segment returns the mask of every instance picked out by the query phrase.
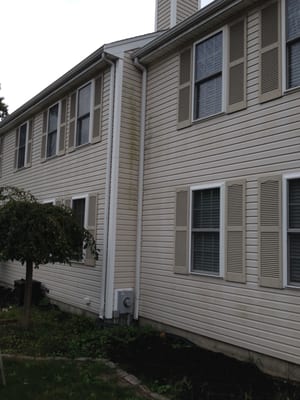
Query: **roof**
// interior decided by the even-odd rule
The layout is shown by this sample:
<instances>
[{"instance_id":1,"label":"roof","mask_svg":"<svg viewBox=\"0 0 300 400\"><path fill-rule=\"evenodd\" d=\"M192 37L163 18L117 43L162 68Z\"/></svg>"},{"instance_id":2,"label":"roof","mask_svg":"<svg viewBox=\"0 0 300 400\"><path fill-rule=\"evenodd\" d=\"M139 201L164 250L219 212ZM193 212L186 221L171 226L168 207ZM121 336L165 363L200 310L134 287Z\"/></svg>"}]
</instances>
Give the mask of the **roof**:
<instances>
[{"instance_id":1,"label":"roof","mask_svg":"<svg viewBox=\"0 0 300 400\"><path fill-rule=\"evenodd\" d=\"M96 73L104 69L109 66L111 62L115 62L122 54L122 52L142 46L150 40L156 37L159 33L157 32L121 40L104 45L98 49L70 70L39 93L12 113L7 116L0 124L0 136L15 126L32 117L33 115L49 106L85 81L90 78Z\"/></svg>"},{"instance_id":2,"label":"roof","mask_svg":"<svg viewBox=\"0 0 300 400\"><path fill-rule=\"evenodd\" d=\"M172 28L165 32L142 48L136 51L134 55L141 62L146 65L155 60L162 57L178 48L178 47L195 40L212 30L215 29L227 20L233 15L240 12L246 8L251 6L253 7L262 2L258 0L215 0L207 6L203 8Z\"/></svg>"}]
</instances>

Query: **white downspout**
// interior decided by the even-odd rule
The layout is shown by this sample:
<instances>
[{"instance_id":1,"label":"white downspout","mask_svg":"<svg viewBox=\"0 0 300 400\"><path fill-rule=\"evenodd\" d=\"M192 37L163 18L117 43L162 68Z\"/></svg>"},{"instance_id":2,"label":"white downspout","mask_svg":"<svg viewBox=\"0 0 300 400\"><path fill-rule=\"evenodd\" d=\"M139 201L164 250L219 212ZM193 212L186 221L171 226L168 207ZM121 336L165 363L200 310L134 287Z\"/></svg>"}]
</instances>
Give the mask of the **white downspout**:
<instances>
[{"instance_id":1,"label":"white downspout","mask_svg":"<svg viewBox=\"0 0 300 400\"><path fill-rule=\"evenodd\" d=\"M114 103L115 77L115 69L116 71L115 63L105 57L104 53L102 58L111 65L110 82L109 120L108 134L107 147L107 152L106 175L105 179L106 185L105 198L104 209L104 213L103 252L103 263L102 276L101 289L100 308L99 317L104 320L105 317L105 308L106 286L106 281L108 265L107 261L108 257L108 242L109 222L110 200L111 178L111 170L112 148L113 139Z\"/></svg>"},{"instance_id":2,"label":"white downspout","mask_svg":"<svg viewBox=\"0 0 300 400\"><path fill-rule=\"evenodd\" d=\"M117 211L118 189L119 167L120 145L120 129L121 131L120 121L122 102L123 69L124 62L120 57L116 63L115 85L114 102L113 131L113 136L111 166L111 181L110 200L108 230L107 261L106 282L105 313L105 318L111 319L113 317L114 295L115 256L116 247Z\"/></svg>"},{"instance_id":3,"label":"white downspout","mask_svg":"<svg viewBox=\"0 0 300 400\"><path fill-rule=\"evenodd\" d=\"M146 115L146 101L147 79L147 69L142 64L141 65L136 57L133 64L142 71L141 113L140 138L139 164L138 197L137 224L137 232L136 255L136 266L135 289L134 316L134 319L138 319L139 315L140 289L141 260L142 229L143 198L144 182L144 147L145 137Z\"/></svg>"}]
</instances>

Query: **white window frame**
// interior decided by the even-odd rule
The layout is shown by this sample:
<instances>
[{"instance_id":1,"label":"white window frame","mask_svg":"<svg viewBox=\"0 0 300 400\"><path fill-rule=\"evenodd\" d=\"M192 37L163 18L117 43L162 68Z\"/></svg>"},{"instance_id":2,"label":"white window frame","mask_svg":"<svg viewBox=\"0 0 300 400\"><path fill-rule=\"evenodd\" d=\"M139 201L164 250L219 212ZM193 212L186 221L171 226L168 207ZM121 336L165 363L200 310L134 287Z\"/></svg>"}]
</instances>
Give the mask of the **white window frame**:
<instances>
[{"instance_id":1,"label":"white window frame","mask_svg":"<svg viewBox=\"0 0 300 400\"><path fill-rule=\"evenodd\" d=\"M75 120L75 129L74 142L74 146L75 148L79 148L88 144L92 142L92 132L93 128L94 114L93 112L94 108L95 88L95 79L93 79L83 84L83 85L77 88L76 95L76 99ZM78 123L78 112L79 92L80 90L89 85L91 85L90 102L90 110L89 131L89 135L88 142L83 144L77 145Z\"/></svg>"},{"instance_id":2,"label":"white window frame","mask_svg":"<svg viewBox=\"0 0 300 400\"><path fill-rule=\"evenodd\" d=\"M287 247L288 229L288 181L294 179L300 179L300 172L296 173L291 173L283 175L283 182L282 189L283 193L282 204L282 239L283 237L282 243L283 265L283 281L284 287L293 288L300 288L300 283L296 284L292 284L288 282L288 251Z\"/></svg>"},{"instance_id":3,"label":"white window frame","mask_svg":"<svg viewBox=\"0 0 300 400\"><path fill-rule=\"evenodd\" d=\"M89 201L89 195L87 194L81 194L83 195L78 195L72 196L71 201L71 208L73 211L73 202L74 200L78 200L85 199L85 203L84 220L84 228L88 227L87 226L88 216L88 210L89 204L88 199Z\"/></svg>"},{"instance_id":4,"label":"white window frame","mask_svg":"<svg viewBox=\"0 0 300 400\"><path fill-rule=\"evenodd\" d=\"M189 216L189 273L194 275L198 275L211 277L218 278L223 278L225 274L224 260L225 256L225 182L216 182L216 183L196 185L190 187L190 193ZM219 238L220 245L219 250L219 274L210 274L206 272L196 271L192 271L192 218L193 214L192 203L193 195L192 197L194 191L210 189L214 189L215 188L220 188L220 215Z\"/></svg>"},{"instance_id":5,"label":"white window frame","mask_svg":"<svg viewBox=\"0 0 300 400\"><path fill-rule=\"evenodd\" d=\"M55 198L51 198L49 199L45 199L41 202L44 204L49 204L56 205L56 200Z\"/></svg>"},{"instance_id":6,"label":"white window frame","mask_svg":"<svg viewBox=\"0 0 300 400\"><path fill-rule=\"evenodd\" d=\"M27 160L27 150L28 146L29 128L29 121L27 121L19 125L18 129L19 133L18 136L17 155L16 169L19 170L26 168ZM26 125L26 133L25 146L24 161L24 165L20 167L19 166L19 157L20 143L20 139L21 127L23 126Z\"/></svg>"},{"instance_id":7,"label":"white window frame","mask_svg":"<svg viewBox=\"0 0 300 400\"><path fill-rule=\"evenodd\" d=\"M47 111L47 125L46 144L46 150L45 148L46 155L46 159L49 159L53 157L57 156L57 155L59 151L60 130L61 112L61 101L58 101L49 107ZM50 109L55 106L57 105L58 103L58 112L57 129L56 146L56 150L54 155L50 156L48 156L48 143L49 125L49 121Z\"/></svg>"},{"instance_id":8,"label":"white window frame","mask_svg":"<svg viewBox=\"0 0 300 400\"><path fill-rule=\"evenodd\" d=\"M294 87L288 88L287 85L287 39L286 30L287 26L286 21L286 0L281 0L281 36L282 44L281 48L282 52L282 78L283 92L288 93L292 91L296 90L300 88L300 85Z\"/></svg>"},{"instance_id":9,"label":"white window frame","mask_svg":"<svg viewBox=\"0 0 300 400\"><path fill-rule=\"evenodd\" d=\"M228 74L228 27L227 25L217 30L202 38L198 41L193 44L192 59L192 111L191 109L192 115L192 122L202 121L216 116L222 114L226 111L226 105L227 91L226 78ZM222 47L223 45L222 52L222 96L221 100L222 106L221 111L211 115L196 119L195 116L195 78L196 68L195 64L196 56L196 46L212 37L222 32Z\"/></svg>"}]
</instances>

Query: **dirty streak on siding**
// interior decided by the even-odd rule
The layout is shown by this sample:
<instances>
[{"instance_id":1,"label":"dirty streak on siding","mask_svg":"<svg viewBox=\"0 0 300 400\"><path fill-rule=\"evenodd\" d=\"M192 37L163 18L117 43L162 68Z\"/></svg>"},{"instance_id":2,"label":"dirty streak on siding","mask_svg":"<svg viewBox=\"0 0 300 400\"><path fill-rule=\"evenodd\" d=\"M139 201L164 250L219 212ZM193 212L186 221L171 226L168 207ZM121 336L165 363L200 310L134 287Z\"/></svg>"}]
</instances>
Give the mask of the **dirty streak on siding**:
<instances>
[{"instance_id":1,"label":"dirty streak on siding","mask_svg":"<svg viewBox=\"0 0 300 400\"><path fill-rule=\"evenodd\" d=\"M258 12L252 12L248 17L248 34L247 109L228 115L222 115L196 123L190 127L178 131L176 127L178 70L178 56L174 55L149 67L145 161L142 258L140 316L224 342L299 364L300 356L300 290L286 289L282 290L263 288L258 285L257 242L257 197L258 191L257 178L261 175L300 171L300 141L299 122L300 92L294 92L274 101L259 105L258 92L259 45L258 40ZM178 187L218 182L236 178L247 178L246 197L246 264L247 284L238 284L210 277L191 275L186 276L173 274L174 254L175 194Z\"/></svg>"},{"instance_id":2,"label":"dirty streak on siding","mask_svg":"<svg viewBox=\"0 0 300 400\"><path fill-rule=\"evenodd\" d=\"M120 151L119 181L118 193L116 254L115 279L115 288L129 288L134 287L135 272L136 244L137 210L138 184L139 148L140 121L141 101L141 74L133 64L129 53L125 53L124 67L121 118Z\"/></svg>"}]
</instances>

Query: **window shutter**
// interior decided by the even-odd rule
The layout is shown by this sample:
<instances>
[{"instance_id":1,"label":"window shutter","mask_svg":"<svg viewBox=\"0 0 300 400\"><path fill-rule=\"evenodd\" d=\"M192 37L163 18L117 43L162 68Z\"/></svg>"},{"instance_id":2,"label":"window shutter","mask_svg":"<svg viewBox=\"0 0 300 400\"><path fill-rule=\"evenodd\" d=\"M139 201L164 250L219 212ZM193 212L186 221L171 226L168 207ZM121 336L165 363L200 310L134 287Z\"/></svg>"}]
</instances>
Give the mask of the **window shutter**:
<instances>
[{"instance_id":1,"label":"window shutter","mask_svg":"<svg viewBox=\"0 0 300 400\"><path fill-rule=\"evenodd\" d=\"M69 131L69 143L68 148L69 152L73 151L75 147L75 134L76 128L75 124L76 120L76 100L77 96L75 91L74 93L71 94L70 99L70 112Z\"/></svg>"},{"instance_id":2,"label":"window shutter","mask_svg":"<svg viewBox=\"0 0 300 400\"><path fill-rule=\"evenodd\" d=\"M66 125L66 108L67 100L65 99L64 98L61 102L60 107L61 105L60 121L59 138L59 142L58 155L64 155L65 153L65 145Z\"/></svg>"},{"instance_id":3,"label":"window shutter","mask_svg":"<svg viewBox=\"0 0 300 400\"><path fill-rule=\"evenodd\" d=\"M18 156L19 144L19 140L20 130L18 127L16 130L15 142L15 146L14 163L14 169L16 170L18 166Z\"/></svg>"},{"instance_id":4,"label":"window shutter","mask_svg":"<svg viewBox=\"0 0 300 400\"><path fill-rule=\"evenodd\" d=\"M264 102L281 96L281 68L280 29L280 1L275 1L262 9L260 15L260 102Z\"/></svg>"},{"instance_id":5,"label":"window shutter","mask_svg":"<svg viewBox=\"0 0 300 400\"><path fill-rule=\"evenodd\" d=\"M231 281L244 283L246 280L245 267L245 195L246 183L243 179L243 181L226 182L225 206L226 214L225 237L225 275L227 280Z\"/></svg>"},{"instance_id":6,"label":"window shutter","mask_svg":"<svg viewBox=\"0 0 300 400\"><path fill-rule=\"evenodd\" d=\"M178 101L178 115L177 128L180 129L191 125L191 84L192 74L191 70L192 64L192 49L188 48L181 52L179 56L179 78Z\"/></svg>"},{"instance_id":7,"label":"window shutter","mask_svg":"<svg viewBox=\"0 0 300 400\"><path fill-rule=\"evenodd\" d=\"M71 198L65 198L63 201L63 203L66 207L71 208L72 206L72 202Z\"/></svg>"},{"instance_id":8,"label":"window shutter","mask_svg":"<svg viewBox=\"0 0 300 400\"><path fill-rule=\"evenodd\" d=\"M244 19L232 24L229 28L229 51L228 86L228 103L227 112L234 112L246 108L246 31L246 20Z\"/></svg>"},{"instance_id":9,"label":"window shutter","mask_svg":"<svg viewBox=\"0 0 300 400\"><path fill-rule=\"evenodd\" d=\"M259 205L258 209L259 213L258 218L258 243L259 265L259 277L260 285L268 287L278 288L282 288L282 267L281 262L282 258L281 239L281 176L276 176L272 177L263 178L259 180Z\"/></svg>"},{"instance_id":10,"label":"window shutter","mask_svg":"<svg viewBox=\"0 0 300 400\"><path fill-rule=\"evenodd\" d=\"M174 272L180 274L188 274L189 270L189 205L189 189L183 189L176 192L176 213L175 220L176 218L175 235L175 253Z\"/></svg>"},{"instance_id":11,"label":"window shutter","mask_svg":"<svg viewBox=\"0 0 300 400\"><path fill-rule=\"evenodd\" d=\"M94 92L94 107L93 122L92 139L92 143L96 143L100 141L101 139L101 125L102 103L102 78L101 76L95 79Z\"/></svg>"},{"instance_id":12,"label":"window shutter","mask_svg":"<svg viewBox=\"0 0 300 400\"><path fill-rule=\"evenodd\" d=\"M47 123L48 113L49 112L45 111L43 113L43 130L42 134L41 151L41 161L44 161L46 158L46 152L47 134Z\"/></svg>"},{"instance_id":13,"label":"window shutter","mask_svg":"<svg viewBox=\"0 0 300 400\"><path fill-rule=\"evenodd\" d=\"M2 175L2 170L3 154L3 148L4 138L2 137L0 137L0 178Z\"/></svg>"},{"instance_id":14,"label":"window shutter","mask_svg":"<svg viewBox=\"0 0 300 400\"><path fill-rule=\"evenodd\" d=\"M96 230L97 210L97 195L89 195L88 202L88 212L87 229L93 236L96 240ZM85 264L91 266L95 266L96 261L89 248L86 249L85 260Z\"/></svg>"}]
</instances>

